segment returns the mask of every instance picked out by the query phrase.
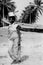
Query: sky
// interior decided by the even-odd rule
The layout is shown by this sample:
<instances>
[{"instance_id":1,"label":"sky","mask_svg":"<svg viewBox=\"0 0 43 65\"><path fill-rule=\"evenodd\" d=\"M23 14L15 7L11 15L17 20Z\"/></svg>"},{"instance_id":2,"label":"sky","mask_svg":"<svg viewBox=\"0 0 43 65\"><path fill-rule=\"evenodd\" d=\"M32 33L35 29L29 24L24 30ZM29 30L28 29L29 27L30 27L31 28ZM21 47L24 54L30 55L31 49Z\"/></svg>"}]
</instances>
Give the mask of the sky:
<instances>
[{"instance_id":1,"label":"sky","mask_svg":"<svg viewBox=\"0 0 43 65\"><path fill-rule=\"evenodd\" d=\"M16 12L18 9L18 12L16 13L18 20L20 18L21 14L23 11L24 9L25 11L25 7L29 5L29 2L33 2L32 3L35 1L31 0L12 0L15 1L15 4L17 8L16 7ZM37 24L43 24L43 14L41 15L39 15L39 19L36 21L38 21Z\"/></svg>"},{"instance_id":2,"label":"sky","mask_svg":"<svg viewBox=\"0 0 43 65\"><path fill-rule=\"evenodd\" d=\"M14 0L16 3L15 4L17 8L16 9L16 10L20 11L16 13L18 17L19 18L21 14L27 5L29 5L29 2L34 1L32 0L28 1L30 0Z\"/></svg>"}]
</instances>

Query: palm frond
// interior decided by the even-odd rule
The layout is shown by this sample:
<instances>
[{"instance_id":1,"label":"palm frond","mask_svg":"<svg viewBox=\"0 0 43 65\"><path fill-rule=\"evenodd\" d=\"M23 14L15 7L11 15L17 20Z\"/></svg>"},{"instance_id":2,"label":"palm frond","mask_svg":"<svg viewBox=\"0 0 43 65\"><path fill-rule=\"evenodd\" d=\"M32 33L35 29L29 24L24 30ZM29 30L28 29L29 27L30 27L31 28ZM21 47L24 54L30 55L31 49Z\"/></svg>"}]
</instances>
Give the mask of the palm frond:
<instances>
[{"instance_id":1,"label":"palm frond","mask_svg":"<svg viewBox=\"0 0 43 65\"><path fill-rule=\"evenodd\" d=\"M40 6L39 8L43 13L43 10Z\"/></svg>"},{"instance_id":2,"label":"palm frond","mask_svg":"<svg viewBox=\"0 0 43 65\"><path fill-rule=\"evenodd\" d=\"M39 11L42 16L42 13L40 9L37 11Z\"/></svg>"},{"instance_id":3,"label":"palm frond","mask_svg":"<svg viewBox=\"0 0 43 65\"><path fill-rule=\"evenodd\" d=\"M38 17L38 12L37 7L31 14L31 23L37 22L36 21L39 16Z\"/></svg>"},{"instance_id":4,"label":"palm frond","mask_svg":"<svg viewBox=\"0 0 43 65\"><path fill-rule=\"evenodd\" d=\"M11 0L0 0L0 12L1 20L4 18L8 19L6 18L10 19L8 17L8 13L10 12L14 12L16 8L14 4L16 2L11 2Z\"/></svg>"},{"instance_id":5,"label":"palm frond","mask_svg":"<svg viewBox=\"0 0 43 65\"><path fill-rule=\"evenodd\" d=\"M31 4L25 8L25 11L23 12L23 15L22 15L22 21L23 23L35 23L36 21L39 18L39 13L42 15L42 12L43 12L43 7L41 6L41 0L34 0L34 2L35 4L32 5ZM38 13L38 12L40 12Z\"/></svg>"},{"instance_id":6,"label":"palm frond","mask_svg":"<svg viewBox=\"0 0 43 65\"><path fill-rule=\"evenodd\" d=\"M43 0L34 0L34 3L39 6L41 5L41 1Z\"/></svg>"},{"instance_id":7,"label":"palm frond","mask_svg":"<svg viewBox=\"0 0 43 65\"><path fill-rule=\"evenodd\" d=\"M4 8L2 8L3 6L5 9L5 6L8 12L10 11L14 11L16 7L15 7L14 3L16 2L9 2L12 0L1 0L0 2L0 6L2 10Z\"/></svg>"},{"instance_id":8,"label":"palm frond","mask_svg":"<svg viewBox=\"0 0 43 65\"><path fill-rule=\"evenodd\" d=\"M43 2L40 3L43 4Z\"/></svg>"},{"instance_id":9,"label":"palm frond","mask_svg":"<svg viewBox=\"0 0 43 65\"><path fill-rule=\"evenodd\" d=\"M27 9L26 7L25 13L23 13L22 22L25 23L34 23L35 22L38 15L38 13L37 8L36 8L33 6L30 7L29 5ZM31 18L31 22L30 20Z\"/></svg>"}]
</instances>

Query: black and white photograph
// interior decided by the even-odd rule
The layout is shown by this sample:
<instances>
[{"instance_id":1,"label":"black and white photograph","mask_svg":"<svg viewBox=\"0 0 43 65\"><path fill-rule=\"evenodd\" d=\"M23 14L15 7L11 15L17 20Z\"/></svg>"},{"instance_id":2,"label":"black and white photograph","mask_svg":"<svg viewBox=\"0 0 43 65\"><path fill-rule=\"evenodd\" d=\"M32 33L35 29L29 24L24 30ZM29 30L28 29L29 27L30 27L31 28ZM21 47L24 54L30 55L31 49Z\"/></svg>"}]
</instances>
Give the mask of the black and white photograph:
<instances>
[{"instance_id":1,"label":"black and white photograph","mask_svg":"<svg viewBox=\"0 0 43 65\"><path fill-rule=\"evenodd\" d=\"M0 0L0 65L43 65L43 0Z\"/></svg>"}]
</instances>

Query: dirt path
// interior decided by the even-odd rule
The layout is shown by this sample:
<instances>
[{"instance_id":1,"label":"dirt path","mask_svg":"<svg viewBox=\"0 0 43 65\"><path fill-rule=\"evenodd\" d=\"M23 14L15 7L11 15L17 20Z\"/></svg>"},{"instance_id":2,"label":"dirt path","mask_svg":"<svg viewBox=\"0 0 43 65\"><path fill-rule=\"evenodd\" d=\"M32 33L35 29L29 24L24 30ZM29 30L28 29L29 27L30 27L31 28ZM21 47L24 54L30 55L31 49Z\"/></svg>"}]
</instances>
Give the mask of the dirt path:
<instances>
[{"instance_id":1,"label":"dirt path","mask_svg":"<svg viewBox=\"0 0 43 65\"><path fill-rule=\"evenodd\" d=\"M22 52L21 53L23 57L26 56L29 58L25 59L24 59L22 63L18 64L12 64L15 65L43 65L43 33L38 33L26 32L22 32L23 34L21 45L22 45ZM10 62L11 64L12 60L9 55L8 52L8 51L12 44L13 43L9 40L8 39L7 37L2 37L4 36L0 37L0 65L11 65ZM7 34L7 32L5 33L5 30L4 33L3 33L1 29L0 34L4 34L8 35Z\"/></svg>"}]
</instances>

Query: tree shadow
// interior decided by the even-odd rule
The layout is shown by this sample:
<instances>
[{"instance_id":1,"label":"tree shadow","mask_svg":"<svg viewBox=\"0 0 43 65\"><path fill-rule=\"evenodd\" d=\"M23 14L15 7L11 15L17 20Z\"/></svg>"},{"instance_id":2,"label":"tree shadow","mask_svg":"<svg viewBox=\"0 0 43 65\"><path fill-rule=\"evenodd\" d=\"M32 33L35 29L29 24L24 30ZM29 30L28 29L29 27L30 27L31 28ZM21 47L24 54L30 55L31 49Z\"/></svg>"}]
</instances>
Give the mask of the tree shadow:
<instances>
[{"instance_id":1,"label":"tree shadow","mask_svg":"<svg viewBox=\"0 0 43 65\"><path fill-rule=\"evenodd\" d=\"M25 55L23 56L22 56L20 60L15 60L10 64L19 64L25 61L30 57L26 55Z\"/></svg>"}]
</instances>

